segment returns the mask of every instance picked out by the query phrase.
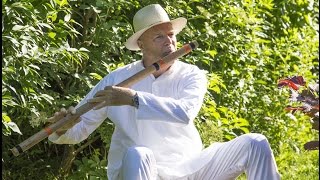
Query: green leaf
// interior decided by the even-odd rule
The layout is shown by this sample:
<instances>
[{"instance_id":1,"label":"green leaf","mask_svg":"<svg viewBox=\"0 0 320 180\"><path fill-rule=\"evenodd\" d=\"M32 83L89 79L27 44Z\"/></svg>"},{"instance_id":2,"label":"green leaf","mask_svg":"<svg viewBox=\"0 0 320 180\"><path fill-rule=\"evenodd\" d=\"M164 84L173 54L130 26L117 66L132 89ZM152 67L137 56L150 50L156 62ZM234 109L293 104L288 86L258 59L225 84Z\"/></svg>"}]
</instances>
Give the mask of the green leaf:
<instances>
[{"instance_id":1,"label":"green leaf","mask_svg":"<svg viewBox=\"0 0 320 180\"><path fill-rule=\"evenodd\" d=\"M26 54L28 52L27 47L24 43L22 46L21 52L22 50L22 54Z\"/></svg>"},{"instance_id":2,"label":"green leaf","mask_svg":"<svg viewBox=\"0 0 320 180\"><path fill-rule=\"evenodd\" d=\"M72 52L77 52L79 50L75 48L67 48L67 51Z\"/></svg>"},{"instance_id":3,"label":"green leaf","mask_svg":"<svg viewBox=\"0 0 320 180\"><path fill-rule=\"evenodd\" d=\"M102 78L103 77L96 73L90 73L90 75L94 78L98 80L101 80Z\"/></svg>"},{"instance_id":4,"label":"green leaf","mask_svg":"<svg viewBox=\"0 0 320 180\"><path fill-rule=\"evenodd\" d=\"M19 133L21 136L22 134L19 128L16 124L17 123L15 123L11 121L12 122L5 123L7 122L4 122L5 126L9 127L9 128L15 132Z\"/></svg>"},{"instance_id":5,"label":"green leaf","mask_svg":"<svg viewBox=\"0 0 320 180\"><path fill-rule=\"evenodd\" d=\"M56 33L52 32L49 32L48 35L50 38L55 39Z\"/></svg>"},{"instance_id":6,"label":"green leaf","mask_svg":"<svg viewBox=\"0 0 320 180\"><path fill-rule=\"evenodd\" d=\"M218 52L215 50L209 50L211 51L207 51L211 56L213 59L215 56Z\"/></svg>"},{"instance_id":7,"label":"green leaf","mask_svg":"<svg viewBox=\"0 0 320 180\"><path fill-rule=\"evenodd\" d=\"M38 23L39 26L45 27L49 29L53 29L49 24L45 23Z\"/></svg>"},{"instance_id":8,"label":"green leaf","mask_svg":"<svg viewBox=\"0 0 320 180\"><path fill-rule=\"evenodd\" d=\"M237 124L235 125L239 127L245 126L249 126L249 123L246 119L242 118L238 118L233 121Z\"/></svg>"},{"instance_id":9,"label":"green leaf","mask_svg":"<svg viewBox=\"0 0 320 180\"><path fill-rule=\"evenodd\" d=\"M267 85L267 82L262 80L256 80L255 83L266 85Z\"/></svg>"},{"instance_id":10,"label":"green leaf","mask_svg":"<svg viewBox=\"0 0 320 180\"><path fill-rule=\"evenodd\" d=\"M29 66L35 69L40 70L39 66L32 64L29 65Z\"/></svg>"},{"instance_id":11,"label":"green leaf","mask_svg":"<svg viewBox=\"0 0 320 180\"><path fill-rule=\"evenodd\" d=\"M16 45L20 44L16 39L9 36L3 36L3 38L8 38L12 43Z\"/></svg>"},{"instance_id":12,"label":"green leaf","mask_svg":"<svg viewBox=\"0 0 320 180\"><path fill-rule=\"evenodd\" d=\"M71 18L71 14L68 14L64 16L64 20L65 22L69 22Z\"/></svg>"},{"instance_id":13,"label":"green leaf","mask_svg":"<svg viewBox=\"0 0 320 180\"><path fill-rule=\"evenodd\" d=\"M9 87L15 94L16 95L18 96L18 94L16 90L13 86L9 85L6 86Z\"/></svg>"},{"instance_id":14,"label":"green leaf","mask_svg":"<svg viewBox=\"0 0 320 180\"><path fill-rule=\"evenodd\" d=\"M51 104L53 103L51 102L55 99L53 97L47 94L41 94L40 97L41 97Z\"/></svg>"},{"instance_id":15,"label":"green leaf","mask_svg":"<svg viewBox=\"0 0 320 180\"><path fill-rule=\"evenodd\" d=\"M2 113L2 121L7 123L12 121L11 120L11 119L6 113Z\"/></svg>"},{"instance_id":16,"label":"green leaf","mask_svg":"<svg viewBox=\"0 0 320 180\"><path fill-rule=\"evenodd\" d=\"M215 111L215 112L212 113L212 114L216 119L220 119L220 114L219 113Z\"/></svg>"},{"instance_id":17,"label":"green leaf","mask_svg":"<svg viewBox=\"0 0 320 180\"><path fill-rule=\"evenodd\" d=\"M52 22L56 21L57 17L57 12L53 11L55 12L51 12L49 16L48 14L48 18L50 18Z\"/></svg>"},{"instance_id":18,"label":"green leaf","mask_svg":"<svg viewBox=\"0 0 320 180\"><path fill-rule=\"evenodd\" d=\"M25 26L18 25L14 25L12 29L13 31L17 31L21 30L25 28Z\"/></svg>"},{"instance_id":19,"label":"green leaf","mask_svg":"<svg viewBox=\"0 0 320 180\"><path fill-rule=\"evenodd\" d=\"M25 66L26 67L22 67L23 71L24 71L24 75L28 75L29 73L29 67Z\"/></svg>"},{"instance_id":20,"label":"green leaf","mask_svg":"<svg viewBox=\"0 0 320 180\"><path fill-rule=\"evenodd\" d=\"M226 107L219 107L218 109L225 114L228 112L228 108Z\"/></svg>"},{"instance_id":21,"label":"green leaf","mask_svg":"<svg viewBox=\"0 0 320 180\"><path fill-rule=\"evenodd\" d=\"M62 6L68 5L68 1L66 0L60 0L62 1L58 0L55 0L57 4L59 4L60 7L64 7Z\"/></svg>"},{"instance_id":22,"label":"green leaf","mask_svg":"<svg viewBox=\"0 0 320 180\"><path fill-rule=\"evenodd\" d=\"M21 105L22 107L26 107L27 105L26 100L25 102L24 94L23 96L21 93L20 98L22 104Z\"/></svg>"},{"instance_id":23,"label":"green leaf","mask_svg":"<svg viewBox=\"0 0 320 180\"><path fill-rule=\"evenodd\" d=\"M80 51L91 52L87 49L82 47L78 50Z\"/></svg>"},{"instance_id":24,"label":"green leaf","mask_svg":"<svg viewBox=\"0 0 320 180\"><path fill-rule=\"evenodd\" d=\"M248 128L244 127L240 127L237 129L241 129L245 134L246 132L246 134L250 132Z\"/></svg>"},{"instance_id":25,"label":"green leaf","mask_svg":"<svg viewBox=\"0 0 320 180\"><path fill-rule=\"evenodd\" d=\"M6 96L2 96L2 105L3 107L10 106L15 107L13 106L18 106L18 104L12 100L15 100L10 96L11 97Z\"/></svg>"},{"instance_id":26,"label":"green leaf","mask_svg":"<svg viewBox=\"0 0 320 180\"><path fill-rule=\"evenodd\" d=\"M220 92L221 92L219 87L218 86L214 86L209 88L208 89L212 90L218 94L220 94Z\"/></svg>"}]
</instances>

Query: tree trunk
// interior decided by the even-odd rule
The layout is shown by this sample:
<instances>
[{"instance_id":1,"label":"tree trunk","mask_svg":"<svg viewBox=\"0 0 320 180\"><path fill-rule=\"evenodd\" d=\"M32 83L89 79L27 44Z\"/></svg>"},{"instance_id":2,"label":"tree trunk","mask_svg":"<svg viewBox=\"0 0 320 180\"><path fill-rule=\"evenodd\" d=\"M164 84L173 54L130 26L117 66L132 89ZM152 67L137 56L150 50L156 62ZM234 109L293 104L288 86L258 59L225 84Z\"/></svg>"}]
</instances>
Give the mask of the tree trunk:
<instances>
[{"instance_id":1,"label":"tree trunk","mask_svg":"<svg viewBox=\"0 0 320 180\"><path fill-rule=\"evenodd\" d=\"M65 179L68 175L70 171L72 164L77 154L76 153L74 145L64 145L64 152L63 154L61 163L58 177L60 178L58 179Z\"/></svg>"}]
</instances>

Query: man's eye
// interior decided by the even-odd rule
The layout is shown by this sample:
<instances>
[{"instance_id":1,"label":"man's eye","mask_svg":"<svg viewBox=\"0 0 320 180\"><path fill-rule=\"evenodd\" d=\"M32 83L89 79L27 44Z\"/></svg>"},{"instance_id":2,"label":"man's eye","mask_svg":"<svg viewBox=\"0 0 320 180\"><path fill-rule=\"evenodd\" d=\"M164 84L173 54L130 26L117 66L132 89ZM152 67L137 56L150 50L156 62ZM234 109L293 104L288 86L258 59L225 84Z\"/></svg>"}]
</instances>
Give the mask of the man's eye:
<instances>
[{"instance_id":1,"label":"man's eye","mask_svg":"<svg viewBox=\"0 0 320 180\"><path fill-rule=\"evenodd\" d=\"M159 35L155 37L157 38L155 39L160 39L164 36L161 35Z\"/></svg>"}]
</instances>

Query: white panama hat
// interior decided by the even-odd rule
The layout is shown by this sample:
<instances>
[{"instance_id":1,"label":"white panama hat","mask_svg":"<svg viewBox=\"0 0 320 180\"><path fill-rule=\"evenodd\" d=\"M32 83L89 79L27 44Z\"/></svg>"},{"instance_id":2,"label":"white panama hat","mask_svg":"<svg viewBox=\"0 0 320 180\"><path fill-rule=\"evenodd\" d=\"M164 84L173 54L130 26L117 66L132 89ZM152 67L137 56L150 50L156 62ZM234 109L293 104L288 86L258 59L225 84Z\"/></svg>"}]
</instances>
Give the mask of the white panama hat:
<instances>
[{"instance_id":1,"label":"white panama hat","mask_svg":"<svg viewBox=\"0 0 320 180\"><path fill-rule=\"evenodd\" d=\"M133 25L135 33L126 41L125 45L129 50L133 50L135 51L140 50L140 49L137 43L138 38L147 30L154 26L164 23L170 22L174 31L175 34L177 34L185 27L187 23L187 19L182 17L172 20L170 20L168 15L164 9L158 4L153 4L146 6L141 9L137 12L133 18Z\"/></svg>"}]
</instances>

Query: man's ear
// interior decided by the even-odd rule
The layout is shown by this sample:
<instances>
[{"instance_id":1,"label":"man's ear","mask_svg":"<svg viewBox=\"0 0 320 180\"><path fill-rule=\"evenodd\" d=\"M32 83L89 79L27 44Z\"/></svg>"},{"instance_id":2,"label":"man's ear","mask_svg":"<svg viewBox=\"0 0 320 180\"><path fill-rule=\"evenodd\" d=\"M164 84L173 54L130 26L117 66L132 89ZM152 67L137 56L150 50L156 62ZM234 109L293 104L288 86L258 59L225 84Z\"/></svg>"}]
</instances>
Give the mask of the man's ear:
<instances>
[{"instance_id":1,"label":"man's ear","mask_svg":"<svg viewBox=\"0 0 320 180\"><path fill-rule=\"evenodd\" d=\"M138 38L137 43L138 47L142 50L143 50L143 42L139 39Z\"/></svg>"}]
</instances>

